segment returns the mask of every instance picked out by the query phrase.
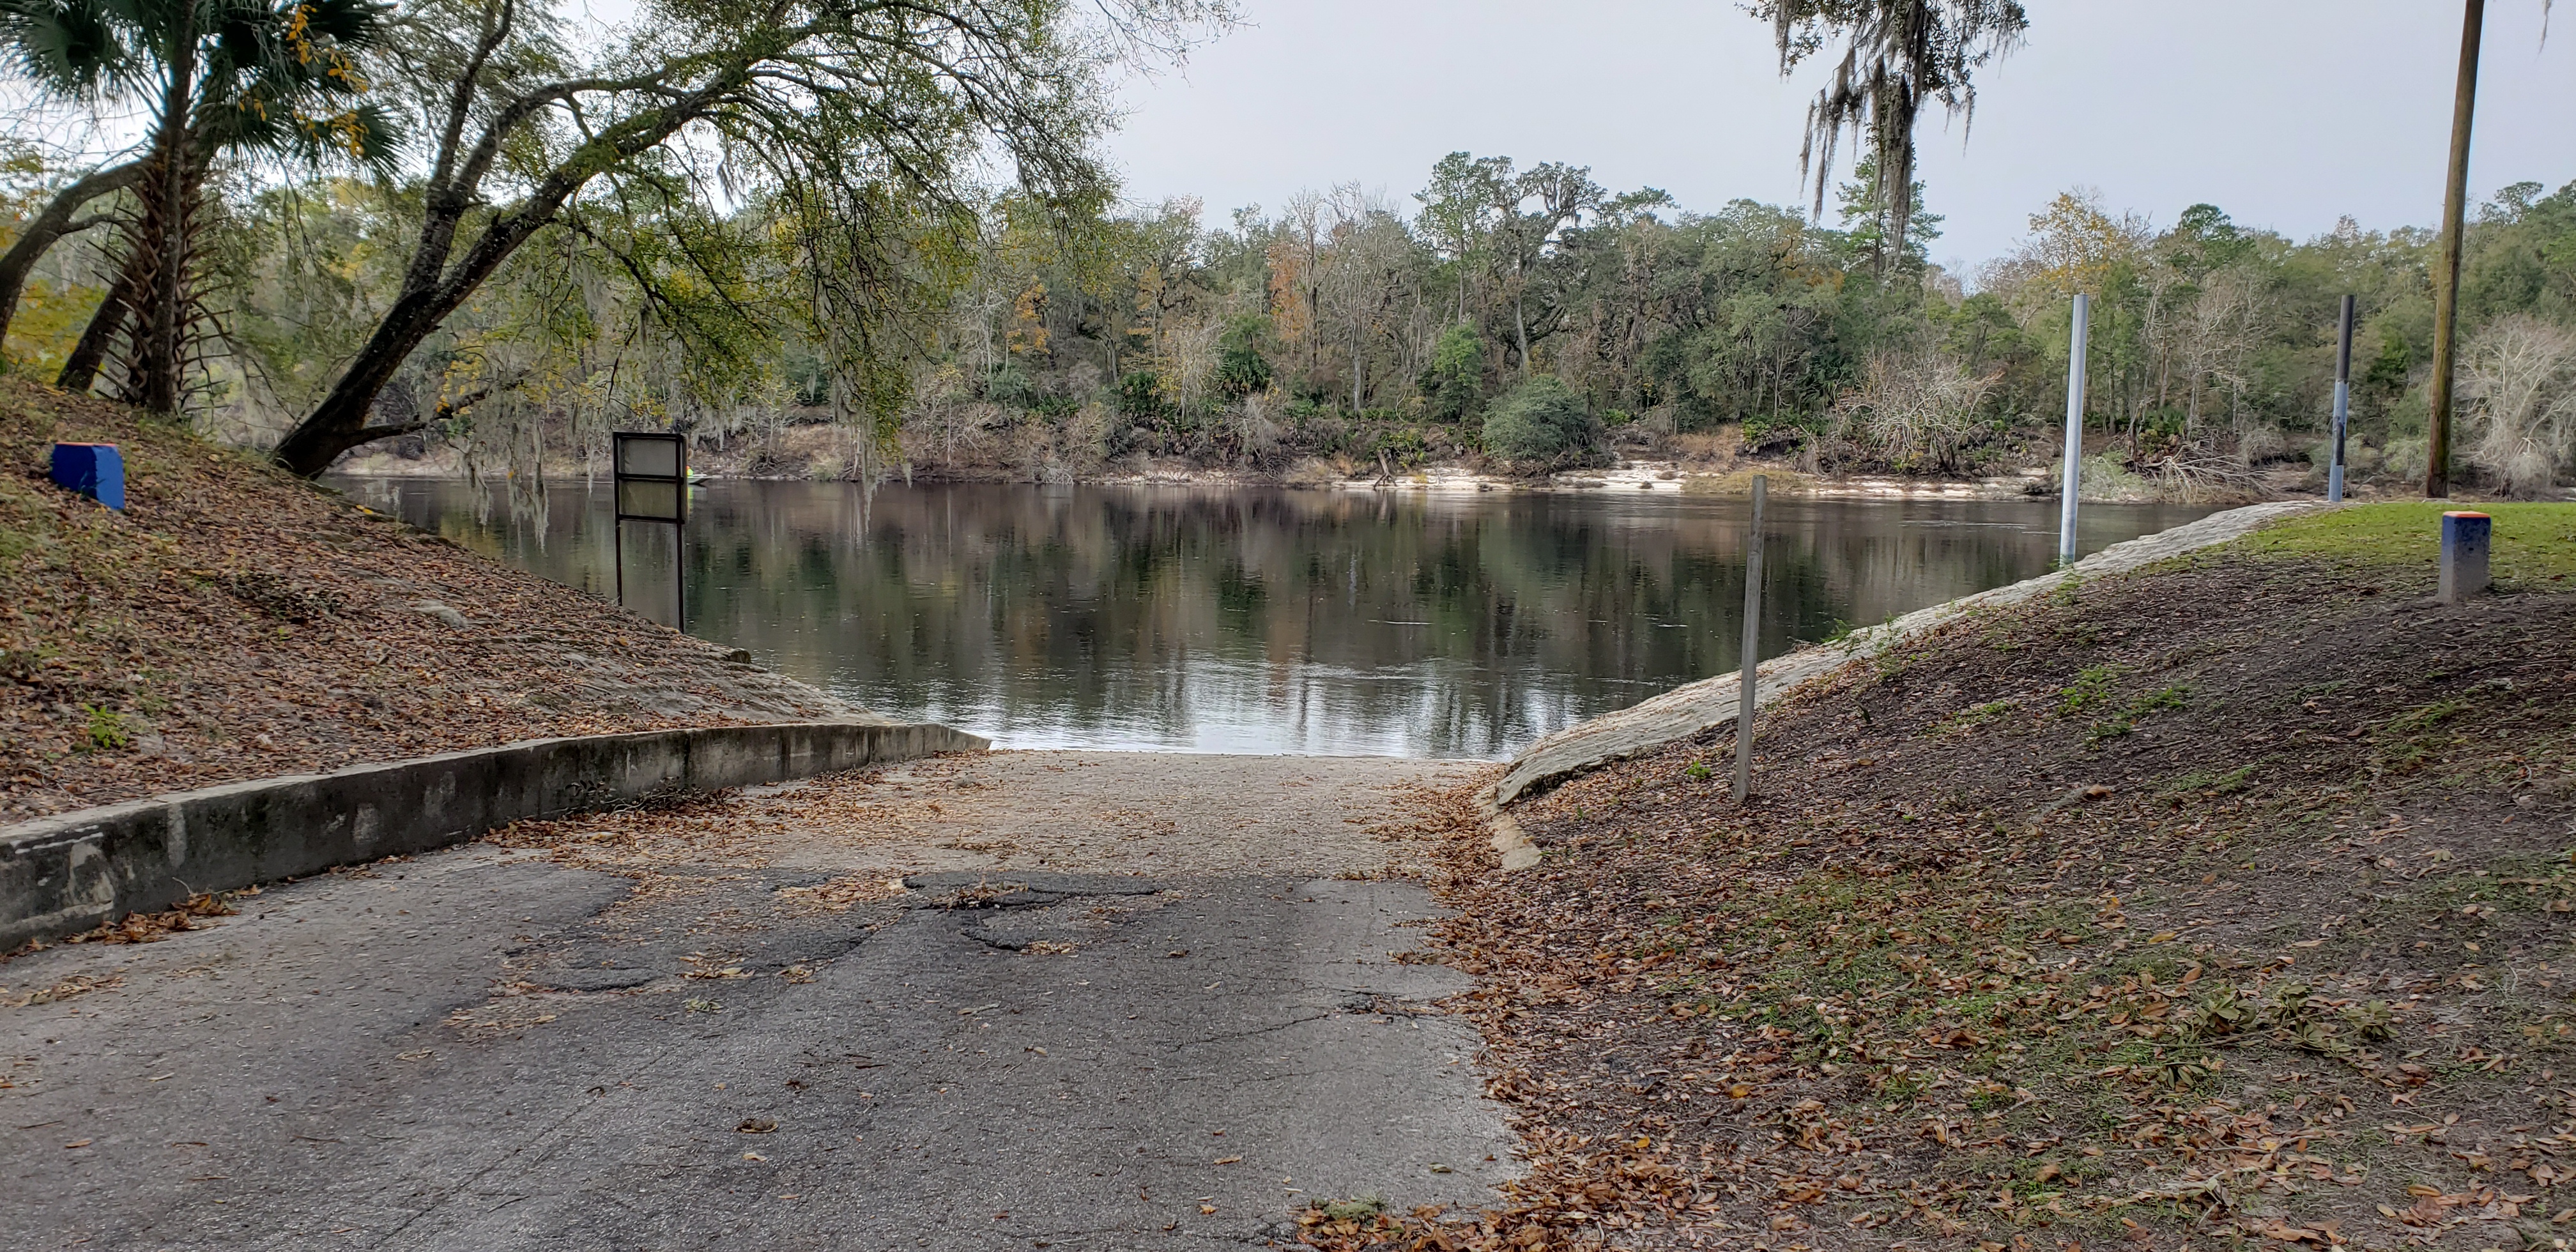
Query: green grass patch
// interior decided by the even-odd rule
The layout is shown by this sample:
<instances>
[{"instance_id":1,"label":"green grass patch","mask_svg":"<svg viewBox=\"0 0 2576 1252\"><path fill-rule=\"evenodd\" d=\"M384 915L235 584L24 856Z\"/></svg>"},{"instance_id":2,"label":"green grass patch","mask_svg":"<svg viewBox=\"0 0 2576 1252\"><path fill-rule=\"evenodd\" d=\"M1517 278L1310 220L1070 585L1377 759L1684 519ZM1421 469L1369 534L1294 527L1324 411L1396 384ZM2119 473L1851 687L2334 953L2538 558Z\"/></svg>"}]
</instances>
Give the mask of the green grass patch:
<instances>
[{"instance_id":1,"label":"green grass patch","mask_svg":"<svg viewBox=\"0 0 2576 1252\"><path fill-rule=\"evenodd\" d=\"M1925 734L1932 737L1947 737L1967 734L1977 727L1994 720L2011 711L2014 706L2012 701L2002 700L1973 706L1934 723L1926 729Z\"/></svg>"},{"instance_id":2,"label":"green grass patch","mask_svg":"<svg viewBox=\"0 0 2576 1252\"><path fill-rule=\"evenodd\" d=\"M2186 687L2175 685L2134 698L2118 715L2096 723L2088 729L2085 740L2088 745L2133 733L2139 721L2159 711L2184 708L2188 702Z\"/></svg>"},{"instance_id":3,"label":"green grass patch","mask_svg":"<svg viewBox=\"0 0 2576 1252\"><path fill-rule=\"evenodd\" d=\"M2160 791L2161 796L2175 799L2196 794L2223 797L2246 789L2258 767L2250 764L2228 771L2194 771L2178 777Z\"/></svg>"},{"instance_id":4,"label":"green grass patch","mask_svg":"<svg viewBox=\"0 0 2576 1252\"><path fill-rule=\"evenodd\" d=\"M2441 699L2406 710L2384 721L2372 731L2375 763L2382 769L2402 772L2421 767L2449 743L2455 736L2439 729L2472 707L2466 700Z\"/></svg>"},{"instance_id":5,"label":"green grass patch","mask_svg":"<svg viewBox=\"0 0 2576 1252\"><path fill-rule=\"evenodd\" d=\"M2457 507L2487 513L2494 517L2490 567L2497 584L2535 591L2576 578L2576 504L2509 503L2485 504L2427 501L2361 505L2296 517L2259 530L2236 542L2233 549L2258 557L2311 558L2369 564L2417 566L2428 579L2438 558L2440 515Z\"/></svg>"},{"instance_id":6,"label":"green grass patch","mask_svg":"<svg viewBox=\"0 0 2576 1252\"><path fill-rule=\"evenodd\" d=\"M2061 690L2059 712L2069 714L2100 706L2111 698L2112 688L2118 674L2118 666L2098 665L2083 669Z\"/></svg>"}]
</instances>

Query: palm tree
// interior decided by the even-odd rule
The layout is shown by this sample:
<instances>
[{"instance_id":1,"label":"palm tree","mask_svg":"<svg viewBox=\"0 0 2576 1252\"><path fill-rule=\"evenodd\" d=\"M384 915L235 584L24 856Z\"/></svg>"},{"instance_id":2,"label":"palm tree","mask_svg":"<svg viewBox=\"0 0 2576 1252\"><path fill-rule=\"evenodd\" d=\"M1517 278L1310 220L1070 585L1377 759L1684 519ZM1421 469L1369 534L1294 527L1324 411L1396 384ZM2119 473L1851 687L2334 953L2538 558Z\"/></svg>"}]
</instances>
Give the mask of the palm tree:
<instances>
[{"instance_id":1,"label":"palm tree","mask_svg":"<svg viewBox=\"0 0 2576 1252\"><path fill-rule=\"evenodd\" d=\"M1973 72L2015 45L2028 23L2019 0L1759 0L1752 11L1774 23L1783 75L1824 47L1828 35L1842 39L1844 51L1833 78L1810 106L1801 158L1802 177L1812 177L1815 189L1814 214L1821 216L1838 143L1846 131L1856 143L1866 138L1878 175L1872 188L1886 225L1874 254L1875 266L1883 273L1887 240L1903 245L1914 209L1915 122L1925 103L1937 103L1954 115L1973 116Z\"/></svg>"},{"instance_id":2,"label":"palm tree","mask_svg":"<svg viewBox=\"0 0 2576 1252\"><path fill-rule=\"evenodd\" d=\"M338 158L381 167L390 161L396 136L387 114L359 99L369 87L357 60L387 37L387 7L372 0L0 0L0 37L22 73L52 95L86 101L139 97L152 100L151 133L143 155L73 185L58 201L109 175L132 196L133 210L123 218L123 268L59 380L67 389L87 389L106 354L122 341L123 399L163 413L177 409L188 336L199 322L194 247L204 216L204 181L218 155L268 155L311 163Z\"/></svg>"},{"instance_id":3,"label":"palm tree","mask_svg":"<svg viewBox=\"0 0 2576 1252\"><path fill-rule=\"evenodd\" d=\"M58 7L44 0L0 0L0 51L16 75L54 98L93 104L106 95L126 61L127 51L99 8ZM0 260L0 338L2 342L29 275L38 261L60 239L106 222L105 216L74 217L88 203L129 187L145 171L142 159L131 159L102 167L62 188L30 222Z\"/></svg>"}]
</instances>

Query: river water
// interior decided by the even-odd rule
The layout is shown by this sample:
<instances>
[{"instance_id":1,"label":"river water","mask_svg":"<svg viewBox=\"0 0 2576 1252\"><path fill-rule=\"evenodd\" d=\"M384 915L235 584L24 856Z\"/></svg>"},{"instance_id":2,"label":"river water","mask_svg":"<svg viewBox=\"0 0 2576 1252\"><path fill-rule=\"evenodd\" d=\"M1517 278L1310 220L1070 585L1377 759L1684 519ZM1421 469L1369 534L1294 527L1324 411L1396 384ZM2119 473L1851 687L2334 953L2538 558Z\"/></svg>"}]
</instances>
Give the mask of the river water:
<instances>
[{"instance_id":1,"label":"river water","mask_svg":"<svg viewBox=\"0 0 2576 1252\"><path fill-rule=\"evenodd\" d=\"M692 492L686 569L688 632L750 651L761 664L888 715L945 722L1010 746L1499 758L1547 732L1738 665L1748 501L1673 493L1425 494L1198 487L886 486L866 508L848 484L718 481ZM2055 553L2056 505L2050 501L1818 500L1782 495L1768 505L1761 654L2046 571ZM454 480L337 478L354 499L543 577L606 596L615 582L607 486L551 483L538 501ZM2086 505L2079 536L2084 553L2207 513L2193 507ZM633 594L668 586L668 538L629 523L627 577Z\"/></svg>"}]
</instances>

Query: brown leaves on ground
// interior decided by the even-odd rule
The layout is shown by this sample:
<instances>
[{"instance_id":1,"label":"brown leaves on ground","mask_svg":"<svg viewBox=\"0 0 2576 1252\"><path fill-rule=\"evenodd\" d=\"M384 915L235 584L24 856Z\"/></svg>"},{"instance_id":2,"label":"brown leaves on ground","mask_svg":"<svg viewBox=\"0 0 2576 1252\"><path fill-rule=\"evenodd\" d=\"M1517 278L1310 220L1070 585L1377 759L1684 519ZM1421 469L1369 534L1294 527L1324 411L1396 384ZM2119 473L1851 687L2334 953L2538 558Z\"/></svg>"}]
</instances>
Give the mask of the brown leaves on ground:
<instances>
[{"instance_id":1,"label":"brown leaves on ground","mask_svg":"<svg viewBox=\"0 0 2576 1252\"><path fill-rule=\"evenodd\" d=\"M168 910L156 912L133 912L120 919L62 939L63 943L136 943L157 942L173 934L198 929L208 919L234 915L239 911L229 902L235 897L258 894L257 887L223 893L196 893Z\"/></svg>"},{"instance_id":2,"label":"brown leaves on ground","mask_svg":"<svg viewBox=\"0 0 2576 1252\"><path fill-rule=\"evenodd\" d=\"M104 976L76 975L46 987L36 989L23 995L12 997L7 995L5 988L0 988L0 1007L19 1008L62 1002L95 991L112 989L123 985L123 973L112 973ZM0 1087L15 1085L0 1078Z\"/></svg>"},{"instance_id":3,"label":"brown leaves on ground","mask_svg":"<svg viewBox=\"0 0 2576 1252\"><path fill-rule=\"evenodd\" d=\"M668 630L589 595L509 569L235 452L100 402L0 378L0 823L214 783L565 735L848 715L850 707L778 676L724 662L725 649ZM49 447L57 440L117 442L127 463L128 509L113 513L48 482Z\"/></svg>"},{"instance_id":4,"label":"brown leaves on ground","mask_svg":"<svg viewBox=\"0 0 2576 1252\"><path fill-rule=\"evenodd\" d=\"M2381 593L2370 571L2222 561L2102 583L2008 617L1975 618L1894 656L1857 664L1763 718L1756 804L1739 810L1696 763L1731 755L1723 734L1594 772L1515 812L1546 858L1536 870L1500 877L1481 830L1451 834L1440 959L1479 980L1465 999L1531 1156L1505 1207L1461 1222L1377 1218L1305 1240L1317 1246L1475 1248L2547 1247L2576 1221L2559 1189L2576 1169L2576 1085L2556 1076L2576 1027L2567 970L2575 799L2576 597L2521 594L2451 610Z\"/></svg>"}]
</instances>

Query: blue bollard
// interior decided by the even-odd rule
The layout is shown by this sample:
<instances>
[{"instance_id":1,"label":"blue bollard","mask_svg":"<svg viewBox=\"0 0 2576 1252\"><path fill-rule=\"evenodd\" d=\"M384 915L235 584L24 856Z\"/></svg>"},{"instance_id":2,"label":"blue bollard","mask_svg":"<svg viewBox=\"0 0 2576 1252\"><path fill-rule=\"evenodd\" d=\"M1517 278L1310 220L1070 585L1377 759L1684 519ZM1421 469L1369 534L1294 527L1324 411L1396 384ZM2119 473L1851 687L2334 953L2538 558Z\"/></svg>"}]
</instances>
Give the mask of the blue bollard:
<instances>
[{"instance_id":1,"label":"blue bollard","mask_svg":"<svg viewBox=\"0 0 2576 1252\"><path fill-rule=\"evenodd\" d=\"M2450 511L2442 515L2440 552L2439 597L2445 603L2458 604L2487 589L2490 583L2489 560L2491 516L2482 512Z\"/></svg>"},{"instance_id":2,"label":"blue bollard","mask_svg":"<svg viewBox=\"0 0 2576 1252\"><path fill-rule=\"evenodd\" d=\"M115 510L125 508L124 473L120 451L115 444L56 443L52 449L51 478L57 484Z\"/></svg>"}]
</instances>

